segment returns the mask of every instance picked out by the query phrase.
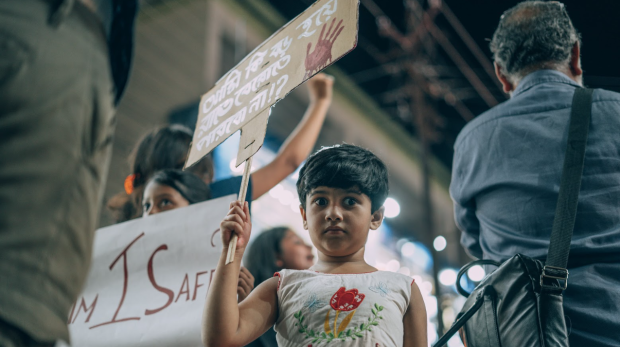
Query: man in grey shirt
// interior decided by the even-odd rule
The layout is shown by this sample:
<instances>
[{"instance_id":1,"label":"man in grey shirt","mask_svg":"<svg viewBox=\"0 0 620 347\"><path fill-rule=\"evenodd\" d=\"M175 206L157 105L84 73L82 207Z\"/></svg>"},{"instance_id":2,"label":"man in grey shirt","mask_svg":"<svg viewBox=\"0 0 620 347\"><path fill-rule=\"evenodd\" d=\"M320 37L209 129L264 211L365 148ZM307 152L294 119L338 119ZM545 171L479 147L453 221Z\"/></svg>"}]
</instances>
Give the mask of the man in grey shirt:
<instances>
[{"instance_id":1,"label":"man in grey shirt","mask_svg":"<svg viewBox=\"0 0 620 347\"><path fill-rule=\"evenodd\" d=\"M0 347L53 346L59 340L69 341L67 322L71 308L85 281L91 258L94 234L108 170L115 127L115 106L121 96L127 81L131 59L134 20L137 9L137 0L0 0Z\"/></svg>"},{"instance_id":2,"label":"man in grey shirt","mask_svg":"<svg viewBox=\"0 0 620 347\"><path fill-rule=\"evenodd\" d=\"M491 43L497 75L510 99L477 117L464 128L456 140L450 193L454 201L456 223L462 231L461 243L473 257L503 261L518 253L544 260L547 252L558 194L568 131L571 104L574 91L582 86L582 71L580 61L580 39L562 3L533 1L520 3L503 15ZM564 293L564 307L571 346L605 347L620 346L620 94L598 89L593 94L592 115L576 221L570 250L568 288Z\"/></svg>"}]
</instances>

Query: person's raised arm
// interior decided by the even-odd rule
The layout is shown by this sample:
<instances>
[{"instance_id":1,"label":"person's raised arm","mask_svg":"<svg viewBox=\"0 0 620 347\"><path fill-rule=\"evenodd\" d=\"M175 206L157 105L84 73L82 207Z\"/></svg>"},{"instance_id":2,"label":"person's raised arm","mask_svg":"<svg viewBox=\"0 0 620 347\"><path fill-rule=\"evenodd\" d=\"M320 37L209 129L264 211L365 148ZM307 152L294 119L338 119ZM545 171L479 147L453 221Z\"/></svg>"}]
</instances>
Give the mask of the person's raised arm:
<instances>
[{"instance_id":1,"label":"person's raised arm","mask_svg":"<svg viewBox=\"0 0 620 347\"><path fill-rule=\"evenodd\" d=\"M403 347L428 347L427 336L427 317L425 305L419 289L415 282L411 284L411 296L409 306L403 319L404 336Z\"/></svg>"},{"instance_id":2,"label":"person's raised arm","mask_svg":"<svg viewBox=\"0 0 620 347\"><path fill-rule=\"evenodd\" d=\"M276 157L273 161L252 174L252 199L256 199L263 195L285 178L296 170L307 157L313 149L321 129L332 99L333 77L322 73L315 76L307 82L310 95L310 104L301 121L285 141L281 147Z\"/></svg>"},{"instance_id":3,"label":"person's raised arm","mask_svg":"<svg viewBox=\"0 0 620 347\"><path fill-rule=\"evenodd\" d=\"M251 223L247 202L231 202L231 208L228 214L221 224L220 229L224 247L215 273L209 289L203 314L202 329L202 340L204 345L208 347L229 346L244 346L260 336L274 324L277 317L277 289L278 279L274 278L264 282L255 289L251 293L241 304L237 304L237 290L240 273L240 266L243 254L251 233ZM230 265L225 265L227 252L232 233L235 233L238 237L234 261Z\"/></svg>"}]
</instances>

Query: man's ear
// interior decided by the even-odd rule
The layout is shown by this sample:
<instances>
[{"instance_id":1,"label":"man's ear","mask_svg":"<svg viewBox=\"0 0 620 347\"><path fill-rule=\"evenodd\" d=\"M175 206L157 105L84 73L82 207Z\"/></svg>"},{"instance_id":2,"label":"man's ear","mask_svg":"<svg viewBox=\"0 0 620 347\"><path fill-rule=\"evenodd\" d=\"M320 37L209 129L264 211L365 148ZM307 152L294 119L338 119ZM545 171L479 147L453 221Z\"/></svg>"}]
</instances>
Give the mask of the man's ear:
<instances>
[{"instance_id":1,"label":"man's ear","mask_svg":"<svg viewBox=\"0 0 620 347\"><path fill-rule=\"evenodd\" d=\"M303 205L300 204L299 207L303 222L303 228L306 230L308 230L307 218L306 217L306 212L303 206Z\"/></svg>"},{"instance_id":2,"label":"man's ear","mask_svg":"<svg viewBox=\"0 0 620 347\"><path fill-rule=\"evenodd\" d=\"M370 229L373 230L377 230L381 225L384 217L385 207L383 206L376 211L372 214L372 217L370 225Z\"/></svg>"},{"instance_id":3,"label":"man's ear","mask_svg":"<svg viewBox=\"0 0 620 347\"><path fill-rule=\"evenodd\" d=\"M514 91L514 86L513 84L504 74L501 67L495 62L494 61L495 72L498 79L502 85L503 87L503 91L508 94Z\"/></svg>"},{"instance_id":4,"label":"man's ear","mask_svg":"<svg viewBox=\"0 0 620 347\"><path fill-rule=\"evenodd\" d=\"M571 51L570 66L570 70L572 74L576 77L580 77L583 73L583 71L581 67L580 56L580 47L579 42L576 42L573 46L572 50Z\"/></svg>"}]
</instances>

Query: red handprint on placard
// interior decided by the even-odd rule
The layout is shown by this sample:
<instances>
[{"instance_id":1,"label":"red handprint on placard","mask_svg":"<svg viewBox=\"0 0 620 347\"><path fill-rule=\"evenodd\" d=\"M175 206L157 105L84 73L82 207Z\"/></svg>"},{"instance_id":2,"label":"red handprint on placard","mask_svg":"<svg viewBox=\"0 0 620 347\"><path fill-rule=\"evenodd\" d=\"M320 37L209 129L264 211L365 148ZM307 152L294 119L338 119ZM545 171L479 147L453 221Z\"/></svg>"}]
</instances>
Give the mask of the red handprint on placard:
<instances>
[{"instance_id":1,"label":"red handprint on placard","mask_svg":"<svg viewBox=\"0 0 620 347\"><path fill-rule=\"evenodd\" d=\"M333 18L332 22L326 34L325 30L327 23L324 24L318 40L312 53L310 51L313 43L308 43L307 49L307 53L305 61L305 66L306 72L303 79L309 78L314 73L319 71L326 66L332 59L332 48L333 44L345 27L342 24L343 20L339 21L334 29L334 25L337 18Z\"/></svg>"}]
</instances>

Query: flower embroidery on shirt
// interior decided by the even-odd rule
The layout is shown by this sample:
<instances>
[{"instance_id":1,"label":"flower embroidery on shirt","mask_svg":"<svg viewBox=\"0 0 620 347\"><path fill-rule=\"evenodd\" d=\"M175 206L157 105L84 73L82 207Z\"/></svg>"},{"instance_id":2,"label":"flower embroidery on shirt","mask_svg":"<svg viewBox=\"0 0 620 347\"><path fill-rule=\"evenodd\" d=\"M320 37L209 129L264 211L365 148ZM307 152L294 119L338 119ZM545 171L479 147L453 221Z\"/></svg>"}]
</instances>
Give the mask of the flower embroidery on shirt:
<instances>
[{"instance_id":1,"label":"flower embroidery on shirt","mask_svg":"<svg viewBox=\"0 0 620 347\"><path fill-rule=\"evenodd\" d=\"M330 304L333 309L337 311L349 311L357 309L357 308L365 298L365 294L359 294L357 289L352 289L348 291L345 290L345 287L342 287L332 296Z\"/></svg>"},{"instance_id":2,"label":"flower embroidery on shirt","mask_svg":"<svg viewBox=\"0 0 620 347\"><path fill-rule=\"evenodd\" d=\"M304 316L301 310L293 314L296 321L295 326L299 328L299 333L304 334L306 338L312 338L312 343L324 341L329 342L335 340L340 340L345 341L348 339L354 340L363 337L365 331L372 331L372 327L379 325L378 321L384 318L379 314L385 308L376 304L371 309L373 317L369 317L367 322L361 324L353 328L347 329L357 309L364 301L365 295L360 293L357 289L346 290L346 287L341 287L332 297L330 301L331 308L336 311L332 326L330 316L331 310L328 310L325 319L323 332L309 328L309 326L304 324ZM348 312L344 319L338 325L338 319L340 312ZM304 306L308 307L309 299ZM314 298L311 295L310 299Z\"/></svg>"}]
</instances>

